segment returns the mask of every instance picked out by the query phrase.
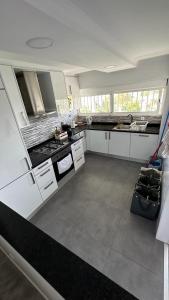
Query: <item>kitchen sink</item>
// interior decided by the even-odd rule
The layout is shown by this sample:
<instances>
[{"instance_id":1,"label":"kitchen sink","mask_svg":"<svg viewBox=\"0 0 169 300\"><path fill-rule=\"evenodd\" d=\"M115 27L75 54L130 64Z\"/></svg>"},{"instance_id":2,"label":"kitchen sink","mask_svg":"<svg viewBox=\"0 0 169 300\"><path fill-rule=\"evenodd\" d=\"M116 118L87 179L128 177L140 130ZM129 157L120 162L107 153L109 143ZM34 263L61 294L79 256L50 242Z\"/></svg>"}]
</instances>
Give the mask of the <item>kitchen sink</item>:
<instances>
[{"instance_id":1,"label":"kitchen sink","mask_svg":"<svg viewBox=\"0 0 169 300\"><path fill-rule=\"evenodd\" d=\"M122 124L124 123L117 124L114 128L113 126L113 130L117 130L121 131L119 130L125 131L123 130L129 131L129 130L133 131L131 130L138 131L145 131L147 127L148 123L147 121L136 121L130 124Z\"/></svg>"},{"instance_id":2,"label":"kitchen sink","mask_svg":"<svg viewBox=\"0 0 169 300\"><path fill-rule=\"evenodd\" d=\"M114 127L113 126L113 130L128 130L126 131L131 130L131 124L126 124L120 123L122 124L119 124Z\"/></svg>"}]
</instances>

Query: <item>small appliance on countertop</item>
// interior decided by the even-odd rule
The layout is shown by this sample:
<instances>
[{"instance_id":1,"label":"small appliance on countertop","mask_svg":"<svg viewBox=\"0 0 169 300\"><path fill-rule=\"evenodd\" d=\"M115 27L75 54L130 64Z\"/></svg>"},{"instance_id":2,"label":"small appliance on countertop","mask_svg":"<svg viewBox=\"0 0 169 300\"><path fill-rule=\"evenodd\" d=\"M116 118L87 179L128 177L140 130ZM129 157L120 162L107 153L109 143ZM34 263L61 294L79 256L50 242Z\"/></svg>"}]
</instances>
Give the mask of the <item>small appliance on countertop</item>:
<instances>
[{"instance_id":1,"label":"small appliance on countertop","mask_svg":"<svg viewBox=\"0 0 169 300\"><path fill-rule=\"evenodd\" d=\"M71 126L67 124L61 124L62 125L62 129L65 133L66 131L69 138L72 136Z\"/></svg>"}]
</instances>

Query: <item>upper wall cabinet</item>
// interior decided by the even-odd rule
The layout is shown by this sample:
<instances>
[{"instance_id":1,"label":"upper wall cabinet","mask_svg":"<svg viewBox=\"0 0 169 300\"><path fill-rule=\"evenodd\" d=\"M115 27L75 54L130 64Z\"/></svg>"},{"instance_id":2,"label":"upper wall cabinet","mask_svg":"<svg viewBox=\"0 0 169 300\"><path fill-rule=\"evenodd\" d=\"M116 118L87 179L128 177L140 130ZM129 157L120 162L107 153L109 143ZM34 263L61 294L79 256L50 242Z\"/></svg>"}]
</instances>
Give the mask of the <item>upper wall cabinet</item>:
<instances>
[{"instance_id":1,"label":"upper wall cabinet","mask_svg":"<svg viewBox=\"0 0 169 300\"><path fill-rule=\"evenodd\" d=\"M80 90L78 79L77 77L73 76L65 76L66 85L67 93L67 94L71 100L71 97L73 102L73 107L75 108L79 108L79 104Z\"/></svg>"},{"instance_id":2,"label":"upper wall cabinet","mask_svg":"<svg viewBox=\"0 0 169 300\"><path fill-rule=\"evenodd\" d=\"M8 66L0 65L0 72L3 83L9 98L12 108L18 123L19 127L21 128L29 124L29 122L25 108L24 104L23 103L22 98L16 79L15 74L11 66Z\"/></svg>"},{"instance_id":3,"label":"upper wall cabinet","mask_svg":"<svg viewBox=\"0 0 169 300\"><path fill-rule=\"evenodd\" d=\"M65 77L63 73L64 72L58 71L52 71L51 73L50 71L51 80L52 84L55 97L56 100L66 99L67 97L66 85L65 81Z\"/></svg>"},{"instance_id":4,"label":"upper wall cabinet","mask_svg":"<svg viewBox=\"0 0 169 300\"><path fill-rule=\"evenodd\" d=\"M70 96L79 97L80 93L79 82L78 83L78 78L74 76L65 76L66 87L67 91L67 95Z\"/></svg>"}]
</instances>

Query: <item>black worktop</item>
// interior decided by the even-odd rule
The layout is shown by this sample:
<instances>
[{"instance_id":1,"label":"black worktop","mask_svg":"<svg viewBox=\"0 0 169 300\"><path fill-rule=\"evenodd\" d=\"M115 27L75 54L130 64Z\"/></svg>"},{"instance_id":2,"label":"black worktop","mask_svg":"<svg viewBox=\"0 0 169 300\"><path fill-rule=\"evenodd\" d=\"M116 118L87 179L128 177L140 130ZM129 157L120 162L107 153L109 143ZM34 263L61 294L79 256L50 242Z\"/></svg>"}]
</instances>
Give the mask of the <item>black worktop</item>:
<instances>
[{"instance_id":1,"label":"black worktop","mask_svg":"<svg viewBox=\"0 0 169 300\"><path fill-rule=\"evenodd\" d=\"M54 287L61 296L68 300L118 300L132 300L137 299L97 270L77 256L63 246L52 238L25 219L1 202L0 203L0 235L38 272L44 279L48 281L50 285Z\"/></svg>"},{"instance_id":2,"label":"black worktop","mask_svg":"<svg viewBox=\"0 0 169 300\"><path fill-rule=\"evenodd\" d=\"M96 130L103 131L122 132L129 132L138 133L155 134L159 134L160 126L160 124L148 124L148 125L145 131L128 130L124 130L120 129L121 130L112 129L118 124L116 123L92 123L92 125L77 126L76 128L71 130L72 132L72 136L69 140L69 143L65 146L69 146L77 140L78 139L74 140L74 136L78 133L84 130ZM29 155L32 163L32 168L36 167L37 166L46 160L52 157L51 155L47 155L38 153L33 151L33 149L40 146L41 145L39 145L27 150L29 151ZM79 140L82 137L78 137ZM40 144L43 145L44 143ZM47 142L46 140L45 143Z\"/></svg>"},{"instance_id":3,"label":"black worktop","mask_svg":"<svg viewBox=\"0 0 169 300\"><path fill-rule=\"evenodd\" d=\"M118 124L116 123L100 123L96 122L98 123L93 123L90 125L77 126L75 129L72 129L72 132L74 135L84 130L94 130L105 131L122 132L140 133L155 134L159 134L160 126L160 124L148 124L148 125L145 131L131 130L132 129L126 130L121 129L119 130L113 128ZM129 126L129 123L125 123L128 124Z\"/></svg>"},{"instance_id":4,"label":"black worktop","mask_svg":"<svg viewBox=\"0 0 169 300\"><path fill-rule=\"evenodd\" d=\"M58 152L62 151L63 149L64 148L57 150L59 151L57 151L52 155L47 155L43 153L40 153L33 151L34 149L39 147L40 146L41 146L49 141L53 140L55 139L49 139L49 140L42 143L37 146L33 147L29 149L28 150L32 165L32 168L34 168L45 161L46 160L50 158ZM76 138L72 136L72 138L69 138L68 142L65 146L65 148L71 146L71 144L75 143L78 140L82 138L80 137Z\"/></svg>"}]
</instances>

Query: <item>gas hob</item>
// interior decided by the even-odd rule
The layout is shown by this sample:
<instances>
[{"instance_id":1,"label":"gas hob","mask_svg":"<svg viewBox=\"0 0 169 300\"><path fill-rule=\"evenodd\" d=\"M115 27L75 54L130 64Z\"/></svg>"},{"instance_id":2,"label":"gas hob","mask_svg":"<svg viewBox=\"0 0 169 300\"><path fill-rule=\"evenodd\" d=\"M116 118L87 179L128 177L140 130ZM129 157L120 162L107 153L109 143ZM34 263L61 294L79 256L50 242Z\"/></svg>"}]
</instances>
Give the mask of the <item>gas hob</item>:
<instances>
[{"instance_id":1,"label":"gas hob","mask_svg":"<svg viewBox=\"0 0 169 300\"><path fill-rule=\"evenodd\" d=\"M44 144L43 145L43 146L38 147L32 151L34 152L42 154L49 155L49 156L54 154L65 147L68 143L69 142L63 142L63 143L56 141L52 141L48 142Z\"/></svg>"}]
</instances>

